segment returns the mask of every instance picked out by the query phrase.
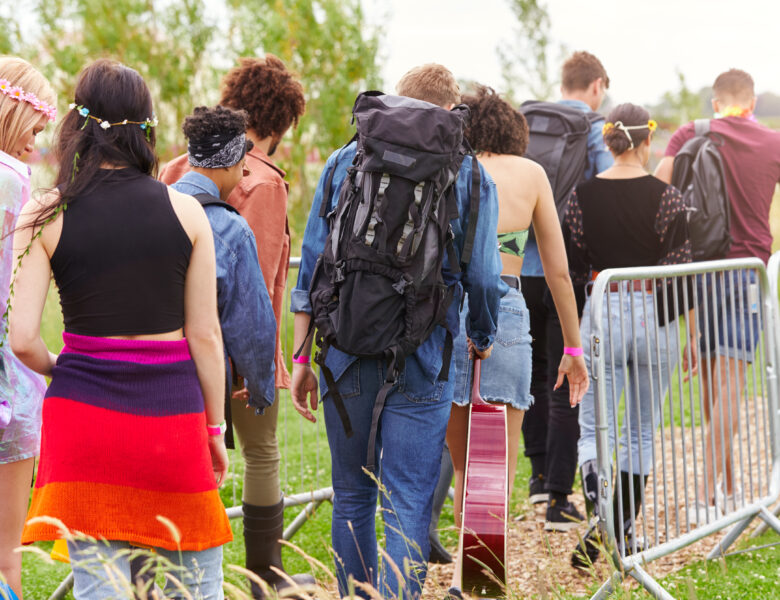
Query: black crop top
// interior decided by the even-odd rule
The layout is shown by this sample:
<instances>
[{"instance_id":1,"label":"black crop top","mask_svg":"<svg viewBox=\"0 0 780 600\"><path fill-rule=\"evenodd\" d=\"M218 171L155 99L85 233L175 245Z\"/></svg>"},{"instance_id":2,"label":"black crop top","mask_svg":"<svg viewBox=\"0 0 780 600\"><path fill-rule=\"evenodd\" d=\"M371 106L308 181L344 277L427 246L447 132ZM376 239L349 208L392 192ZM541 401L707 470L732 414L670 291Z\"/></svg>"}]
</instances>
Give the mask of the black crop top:
<instances>
[{"instance_id":1,"label":"black crop top","mask_svg":"<svg viewBox=\"0 0 780 600\"><path fill-rule=\"evenodd\" d=\"M65 330L70 333L94 336L112 336L154 334L177 330L184 325L184 287L192 245L172 207L165 185L135 169L127 168L101 172L101 181L70 203L64 212L61 238L51 258L52 271L59 290Z\"/></svg>"}]
</instances>

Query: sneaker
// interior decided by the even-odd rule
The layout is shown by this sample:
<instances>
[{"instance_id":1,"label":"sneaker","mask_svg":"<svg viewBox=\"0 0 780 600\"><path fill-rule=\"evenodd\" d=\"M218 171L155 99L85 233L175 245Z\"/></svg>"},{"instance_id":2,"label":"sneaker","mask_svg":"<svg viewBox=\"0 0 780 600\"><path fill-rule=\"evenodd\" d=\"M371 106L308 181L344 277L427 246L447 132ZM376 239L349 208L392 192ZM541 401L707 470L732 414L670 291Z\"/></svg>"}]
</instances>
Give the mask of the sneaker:
<instances>
[{"instance_id":1,"label":"sneaker","mask_svg":"<svg viewBox=\"0 0 780 600\"><path fill-rule=\"evenodd\" d=\"M727 512L736 510L744 505L745 498L743 489L741 485L737 485L735 486L732 494L725 494L722 485L717 488L716 492L718 500L718 505L721 510L725 510Z\"/></svg>"},{"instance_id":2,"label":"sneaker","mask_svg":"<svg viewBox=\"0 0 780 600\"><path fill-rule=\"evenodd\" d=\"M533 504L538 504L547 502L548 498L548 494L545 490L544 476L540 473L538 476L529 478L529 501Z\"/></svg>"},{"instance_id":3,"label":"sneaker","mask_svg":"<svg viewBox=\"0 0 780 600\"><path fill-rule=\"evenodd\" d=\"M546 514L546 519L544 527L544 531L568 531L577 527L580 523L584 521L584 517L579 513L573 503L568 501L564 504L558 505L554 499L550 499Z\"/></svg>"},{"instance_id":4,"label":"sneaker","mask_svg":"<svg viewBox=\"0 0 780 600\"><path fill-rule=\"evenodd\" d=\"M689 522L693 525L704 525L712 522L722 517L722 513L719 507L712 505L705 505L703 502L699 501L693 507L689 508L687 514Z\"/></svg>"},{"instance_id":5,"label":"sneaker","mask_svg":"<svg viewBox=\"0 0 780 600\"><path fill-rule=\"evenodd\" d=\"M600 539L600 534L598 528L596 519L594 518L582 541L578 543L571 557L571 564L574 568L586 570L595 563L600 554L600 549L598 546Z\"/></svg>"},{"instance_id":6,"label":"sneaker","mask_svg":"<svg viewBox=\"0 0 780 600\"><path fill-rule=\"evenodd\" d=\"M458 587L454 586L449 588L447 593L444 598L444 600L463 600L462 590Z\"/></svg>"}]
</instances>

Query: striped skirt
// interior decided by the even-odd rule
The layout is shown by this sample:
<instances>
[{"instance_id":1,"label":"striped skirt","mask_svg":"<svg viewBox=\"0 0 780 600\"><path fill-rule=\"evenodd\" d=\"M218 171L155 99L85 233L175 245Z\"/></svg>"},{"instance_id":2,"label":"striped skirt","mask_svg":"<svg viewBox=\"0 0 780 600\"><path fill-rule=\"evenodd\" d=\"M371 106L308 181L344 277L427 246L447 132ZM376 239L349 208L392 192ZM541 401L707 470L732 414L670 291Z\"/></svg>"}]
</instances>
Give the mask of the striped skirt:
<instances>
[{"instance_id":1,"label":"striped skirt","mask_svg":"<svg viewBox=\"0 0 780 600\"><path fill-rule=\"evenodd\" d=\"M65 347L58 359L44 400L41 454L28 520L42 515L56 518L69 529L100 539L125 541L146 546L197 551L227 543L233 536L217 489L208 448L204 402L197 374L186 341L138 341L90 337L64 333ZM38 520L25 526L22 543L63 537L54 523ZM167 519L177 527L179 539L166 523Z\"/></svg>"}]
</instances>

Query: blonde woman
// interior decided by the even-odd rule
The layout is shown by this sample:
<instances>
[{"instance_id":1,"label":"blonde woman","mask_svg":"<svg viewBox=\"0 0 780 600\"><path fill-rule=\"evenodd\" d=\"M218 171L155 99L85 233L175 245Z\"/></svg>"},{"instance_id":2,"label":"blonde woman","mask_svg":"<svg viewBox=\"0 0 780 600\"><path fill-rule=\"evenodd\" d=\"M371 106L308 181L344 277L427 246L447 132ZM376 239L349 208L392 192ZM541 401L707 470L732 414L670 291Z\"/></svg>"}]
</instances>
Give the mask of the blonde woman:
<instances>
[{"instance_id":1,"label":"blonde woman","mask_svg":"<svg viewBox=\"0 0 780 600\"><path fill-rule=\"evenodd\" d=\"M0 502L4 506L0 512L0 573L21 599L21 555L12 551L19 545L28 501L34 461L40 446L41 406L45 384L44 378L27 369L12 353L6 341L0 348ZM37 135L56 117L56 98L48 82L32 65L21 59L13 57L0 57L0 222L2 226L2 249L0 253L0 300L4 311L8 300L10 278L13 267L12 233L23 205L28 201L30 192L30 169L21 159L33 151ZM2 332L4 337L7 317L2 318Z\"/></svg>"}]
</instances>

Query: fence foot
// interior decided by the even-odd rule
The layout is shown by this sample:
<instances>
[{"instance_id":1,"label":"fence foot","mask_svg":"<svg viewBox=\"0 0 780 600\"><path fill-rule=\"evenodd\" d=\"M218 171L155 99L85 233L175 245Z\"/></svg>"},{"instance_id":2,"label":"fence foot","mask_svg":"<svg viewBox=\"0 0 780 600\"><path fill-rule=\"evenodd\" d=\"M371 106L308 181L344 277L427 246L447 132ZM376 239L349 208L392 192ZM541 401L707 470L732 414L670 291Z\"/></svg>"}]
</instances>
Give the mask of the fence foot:
<instances>
[{"instance_id":1,"label":"fence foot","mask_svg":"<svg viewBox=\"0 0 780 600\"><path fill-rule=\"evenodd\" d=\"M71 571L64 580L60 584L52 594L49 598L49 600L62 600L73 587L74 583L73 573Z\"/></svg>"},{"instance_id":2,"label":"fence foot","mask_svg":"<svg viewBox=\"0 0 780 600\"><path fill-rule=\"evenodd\" d=\"M769 528L768 520L764 519L758 526L751 535L751 538L755 538L758 537L767 531ZM775 508L773 513L775 517L780 517L780 503Z\"/></svg>"},{"instance_id":3,"label":"fence foot","mask_svg":"<svg viewBox=\"0 0 780 600\"><path fill-rule=\"evenodd\" d=\"M759 515L763 520L765 524L773 529L780 535L780 519L769 511L766 507L762 507L759 513Z\"/></svg>"},{"instance_id":4,"label":"fence foot","mask_svg":"<svg viewBox=\"0 0 780 600\"><path fill-rule=\"evenodd\" d=\"M635 579L655 598L662 600L676 600L663 587L638 564L632 564L627 570L627 574L631 576Z\"/></svg>"},{"instance_id":5,"label":"fence foot","mask_svg":"<svg viewBox=\"0 0 780 600\"><path fill-rule=\"evenodd\" d=\"M730 529L726 535L712 550L706 557L709 560L711 560L723 557L728 549L744 531L760 512L757 512L736 524Z\"/></svg>"},{"instance_id":6,"label":"fence foot","mask_svg":"<svg viewBox=\"0 0 780 600\"><path fill-rule=\"evenodd\" d=\"M591 600L606 600L615 590L622 580L623 576L620 572L616 571L599 589L591 598Z\"/></svg>"}]
</instances>

